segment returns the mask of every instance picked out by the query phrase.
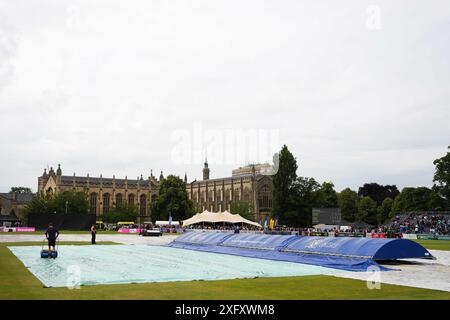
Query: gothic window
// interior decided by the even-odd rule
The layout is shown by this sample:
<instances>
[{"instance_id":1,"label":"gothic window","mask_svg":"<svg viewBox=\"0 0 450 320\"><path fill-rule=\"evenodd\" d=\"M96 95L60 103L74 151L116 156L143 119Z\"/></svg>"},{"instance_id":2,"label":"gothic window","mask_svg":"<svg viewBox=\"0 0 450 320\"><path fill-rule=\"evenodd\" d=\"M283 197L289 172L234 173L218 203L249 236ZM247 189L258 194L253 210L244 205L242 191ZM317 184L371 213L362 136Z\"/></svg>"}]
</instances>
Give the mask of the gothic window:
<instances>
[{"instance_id":1,"label":"gothic window","mask_svg":"<svg viewBox=\"0 0 450 320\"><path fill-rule=\"evenodd\" d=\"M140 197L140 213L141 215L145 215L146 214L147 198L145 194L142 194Z\"/></svg>"},{"instance_id":2,"label":"gothic window","mask_svg":"<svg viewBox=\"0 0 450 320\"><path fill-rule=\"evenodd\" d=\"M208 197L209 202L212 203L213 201L213 191L212 190L207 194L209 194Z\"/></svg>"},{"instance_id":3,"label":"gothic window","mask_svg":"<svg viewBox=\"0 0 450 320\"><path fill-rule=\"evenodd\" d=\"M243 199L246 201L249 201L250 199L250 190L247 188L245 188L244 191Z\"/></svg>"},{"instance_id":4,"label":"gothic window","mask_svg":"<svg viewBox=\"0 0 450 320\"><path fill-rule=\"evenodd\" d=\"M259 190L258 195L258 203L260 208L266 208L264 209L270 208L272 207L272 203L271 194L269 187L266 185Z\"/></svg>"},{"instance_id":5,"label":"gothic window","mask_svg":"<svg viewBox=\"0 0 450 320\"><path fill-rule=\"evenodd\" d=\"M129 194L128 197L128 205L131 206L135 204L135 195L133 194Z\"/></svg>"},{"instance_id":6,"label":"gothic window","mask_svg":"<svg viewBox=\"0 0 450 320\"><path fill-rule=\"evenodd\" d=\"M95 193L91 193L90 196L90 213L92 214L96 214L97 212L97 194Z\"/></svg>"},{"instance_id":7,"label":"gothic window","mask_svg":"<svg viewBox=\"0 0 450 320\"><path fill-rule=\"evenodd\" d=\"M216 202L219 203L221 202L221 198L222 190L221 191L220 189L216 191Z\"/></svg>"},{"instance_id":8,"label":"gothic window","mask_svg":"<svg viewBox=\"0 0 450 320\"><path fill-rule=\"evenodd\" d=\"M234 191L234 201L236 202L240 200L239 194L239 190L237 187Z\"/></svg>"},{"instance_id":9,"label":"gothic window","mask_svg":"<svg viewBox=\"0 0 450 320\"><path fill-rule=\"evenodd\" d=\"M198 196L197 192L194 192L193 195L193 201L197 203L198 201Z\"/></svg>"},{"instance_id":10,"label":"gothic window","mask_svg":"<svg viewBox=\"0 0 450 320\"><path fill-rule=\"evenodd\" d=\"M205 191L201 191L201 197L200 201L203 202L205 199Z\"/></svg>"},{"instance_id":11,"label":"gothic window","mask_svg":"<svg viewBox=\"0 0 450 320\"><path fill-rule=\"evenodd\" d=\"M116 206L120 207L121 205L122 207L123 201L123 195L120 193L119 192L116 196Z\"/></svg>"},{"instance_id":12,"label":"gothic window","mask_svg":"<svg viewBox=\"0 0 450 320\"><path fill-rule=\"evenodd\" d=\"M104 195L103 193L103 213L108 213L110 210L110 195L109 193L105 193Z\"/></svg>"},{"instance_id":13,"label":"gothic window","mask_svg":"<svg viewBox=\"0 0 450 320\"><path fill-rule=\"evenodd\" d=\"M227 201L230 202L232 201L232 189L229 189L227 193Z\"/></svg>"}]
</instances>

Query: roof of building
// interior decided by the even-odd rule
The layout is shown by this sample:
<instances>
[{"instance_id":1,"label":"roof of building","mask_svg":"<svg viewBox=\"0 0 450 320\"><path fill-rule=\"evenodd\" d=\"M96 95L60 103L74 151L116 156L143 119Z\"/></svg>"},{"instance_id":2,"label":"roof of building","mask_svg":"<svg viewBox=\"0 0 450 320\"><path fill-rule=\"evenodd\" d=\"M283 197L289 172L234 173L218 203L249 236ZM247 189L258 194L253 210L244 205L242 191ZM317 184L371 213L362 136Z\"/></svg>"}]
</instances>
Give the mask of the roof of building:
<instances>
[{"instance_id":1,"label":"roof of building","mask_svg":"<svg viewBox=\"0 0 450 320\"><path fill-rule=\"evenodd\" d=\"M0 215L0 221L20 221L20 220L16 215L13 210L10 214L6 215Z\"/></svg>"},{"instance_id":2,"label":"roof of building","mask_svg":"<svg viewBox=\"0 0 450 320\"><path fill-rule=\"evenodd\" d=\"M0 197L10 201L15 201L19 203L30 203L34 195L33 193L0 193Z\"/></svg>"},{"instance_id":3,"label":"roof of building","mask_svg":"<svg viewBox=\"0 0 450 320\"><path fill-rule=\"evenodd\" d=\"M241 179L244 181L251 179L253 177L246 175L248 176L241 176L237 177L229 176L231 177L218 178L203 180L195 180L187 184L197 185L200 184L209 183L220 182L225 181L223 182L230 181L234 181L238 183ZM267 177L271 177L267 175L257 174L256 176L256 180L260 180L262 178Z\"/></svg>"},{"instance_id":4,"label":"roof of building","mask_svg":"<svg viewBox=\"0 0 450 320\"><path fill-rule=\"evenodd\" d=\"M254 172L257 176L258 174L265 175L263 174L268 175L272 173L274 169L271 164L266 163L262 163L264 164L252 164L237 168L232 170L232 176L235 177L248 176L252 176Z\"/></svg>"},{"instance_id":5,"label":"roof of building","mask_svg":"<svg viewBox=\"0 0 450 320\"><path fill-rule=\"evenodd\" d=\"M130 186L137 186L137 185L145 187L149 186L149 180L141 178L142 179L124 179L96 177L92 177L70 176L61 176L61 183L66 185L71 184L75 181L76 184L86 184L89 180L89 184L96 185L100 185L101 182L103 186L111 186L115 183L116 186L124 186L126 182Z\"/></svg>"}]
</instances>

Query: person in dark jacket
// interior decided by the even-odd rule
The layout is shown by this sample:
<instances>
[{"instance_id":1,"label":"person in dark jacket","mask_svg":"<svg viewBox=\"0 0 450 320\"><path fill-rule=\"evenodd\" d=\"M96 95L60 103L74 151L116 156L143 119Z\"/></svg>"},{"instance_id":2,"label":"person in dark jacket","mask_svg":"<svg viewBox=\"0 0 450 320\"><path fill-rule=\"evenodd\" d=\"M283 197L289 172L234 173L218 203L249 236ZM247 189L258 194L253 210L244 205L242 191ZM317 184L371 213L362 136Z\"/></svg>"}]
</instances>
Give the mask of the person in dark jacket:
<instances>
[{"instance_id":1,"label":"person in dark jacket","mask_svg":"<svg viewBox=\"0 0 450 320\"><path fill-rule=\"evenodd\" d=\"M48 229L47 229L45 234L46 238L48 241L48 249L50 253L53 250L55 250L56 243L56 239L57 239L59 235L59 231L55 228L53 227L52 223L50 223Z\"/></svg>"},{"instance_id":2,"label":"person in dark jacket","mask_svg":"<svg viewBox=\"0 0 450 320\"><path fill-rule=\"evenodd\" d=\"M97 231L96 226L95 224L91 226L91 236L92 236L91 240L91 244L96 244L96 233Z\"/></svg>"}]
</instances>

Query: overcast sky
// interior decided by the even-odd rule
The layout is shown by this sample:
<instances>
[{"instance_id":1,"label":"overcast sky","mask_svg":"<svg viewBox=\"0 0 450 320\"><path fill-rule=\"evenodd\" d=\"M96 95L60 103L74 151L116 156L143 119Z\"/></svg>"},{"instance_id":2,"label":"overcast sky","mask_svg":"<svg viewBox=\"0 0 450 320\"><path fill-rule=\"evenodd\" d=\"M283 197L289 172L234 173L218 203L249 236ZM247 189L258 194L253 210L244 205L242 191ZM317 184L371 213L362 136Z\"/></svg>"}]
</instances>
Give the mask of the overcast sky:
<instances>
[{"instance_id":1,"label":"overcast sky","mask_svg":"<svg viewBox=\"0 0 450 320\"><path fill-rule=\"evenodd\" d=\"M346 187L356 188L367 182L406 186L431 185L434 169L433 160L445 154L450 141L450 1L395 0L377 1L222 0L216 1L199 0L86 1L42 0L38 1L0 0L0 191L6 192L13 186L29 186L36 190L38 177L45 167L61 163L64 174L116 176L134 178L160 172L182 175L187 172L189 180L200 179L203 159L207 153L212 178L229 176L233 168L247 163L271 160L270 153L285 143L298 160L300 175L334 182L338 191ZM229 134L256 135L259 149L237 158L225 160L216 153L243 153L236 145L216 143Z\"/></svg>"}]
</instances>

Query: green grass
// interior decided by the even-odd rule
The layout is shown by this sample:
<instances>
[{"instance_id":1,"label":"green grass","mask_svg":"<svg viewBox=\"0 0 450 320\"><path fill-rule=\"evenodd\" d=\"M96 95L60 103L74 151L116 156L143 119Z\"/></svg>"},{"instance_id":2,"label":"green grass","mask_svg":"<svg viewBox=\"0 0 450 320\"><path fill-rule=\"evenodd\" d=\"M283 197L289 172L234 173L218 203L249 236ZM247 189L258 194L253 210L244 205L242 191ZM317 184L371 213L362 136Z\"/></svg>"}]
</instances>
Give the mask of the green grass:
<instances>
[{"instance_id":1,"label":"green grass","mask_svg":"<svg viewBox=\"0 0 450 320\"><path fill-rule=\"evenodd\" d=\"M379 299L450 299L450 293L439 291L392 285L382 284L380 290L368 290L364 281L323 276L288 277L206 281L174 282L137 284L83 286L79 289L70 290L66 288L44 288L41 282L34 277L10 251L6 246L19 245L37 245L31 241L26 243L0 243L0 299L159 299L238 299ZM67 242L60 245L71 244L90 244L87 242Z\"/></svg>"},{"instance_id":2,"label":"green grass","mask_svg":"<svg viewBox=\"0 0 450 320\"><path fill-rule=\"evenodd\" d=\"M415 241L423 246L427 249L434 250L441 250L450 251L450 240L413 240Z\"/></svg>"}]
</instances>

